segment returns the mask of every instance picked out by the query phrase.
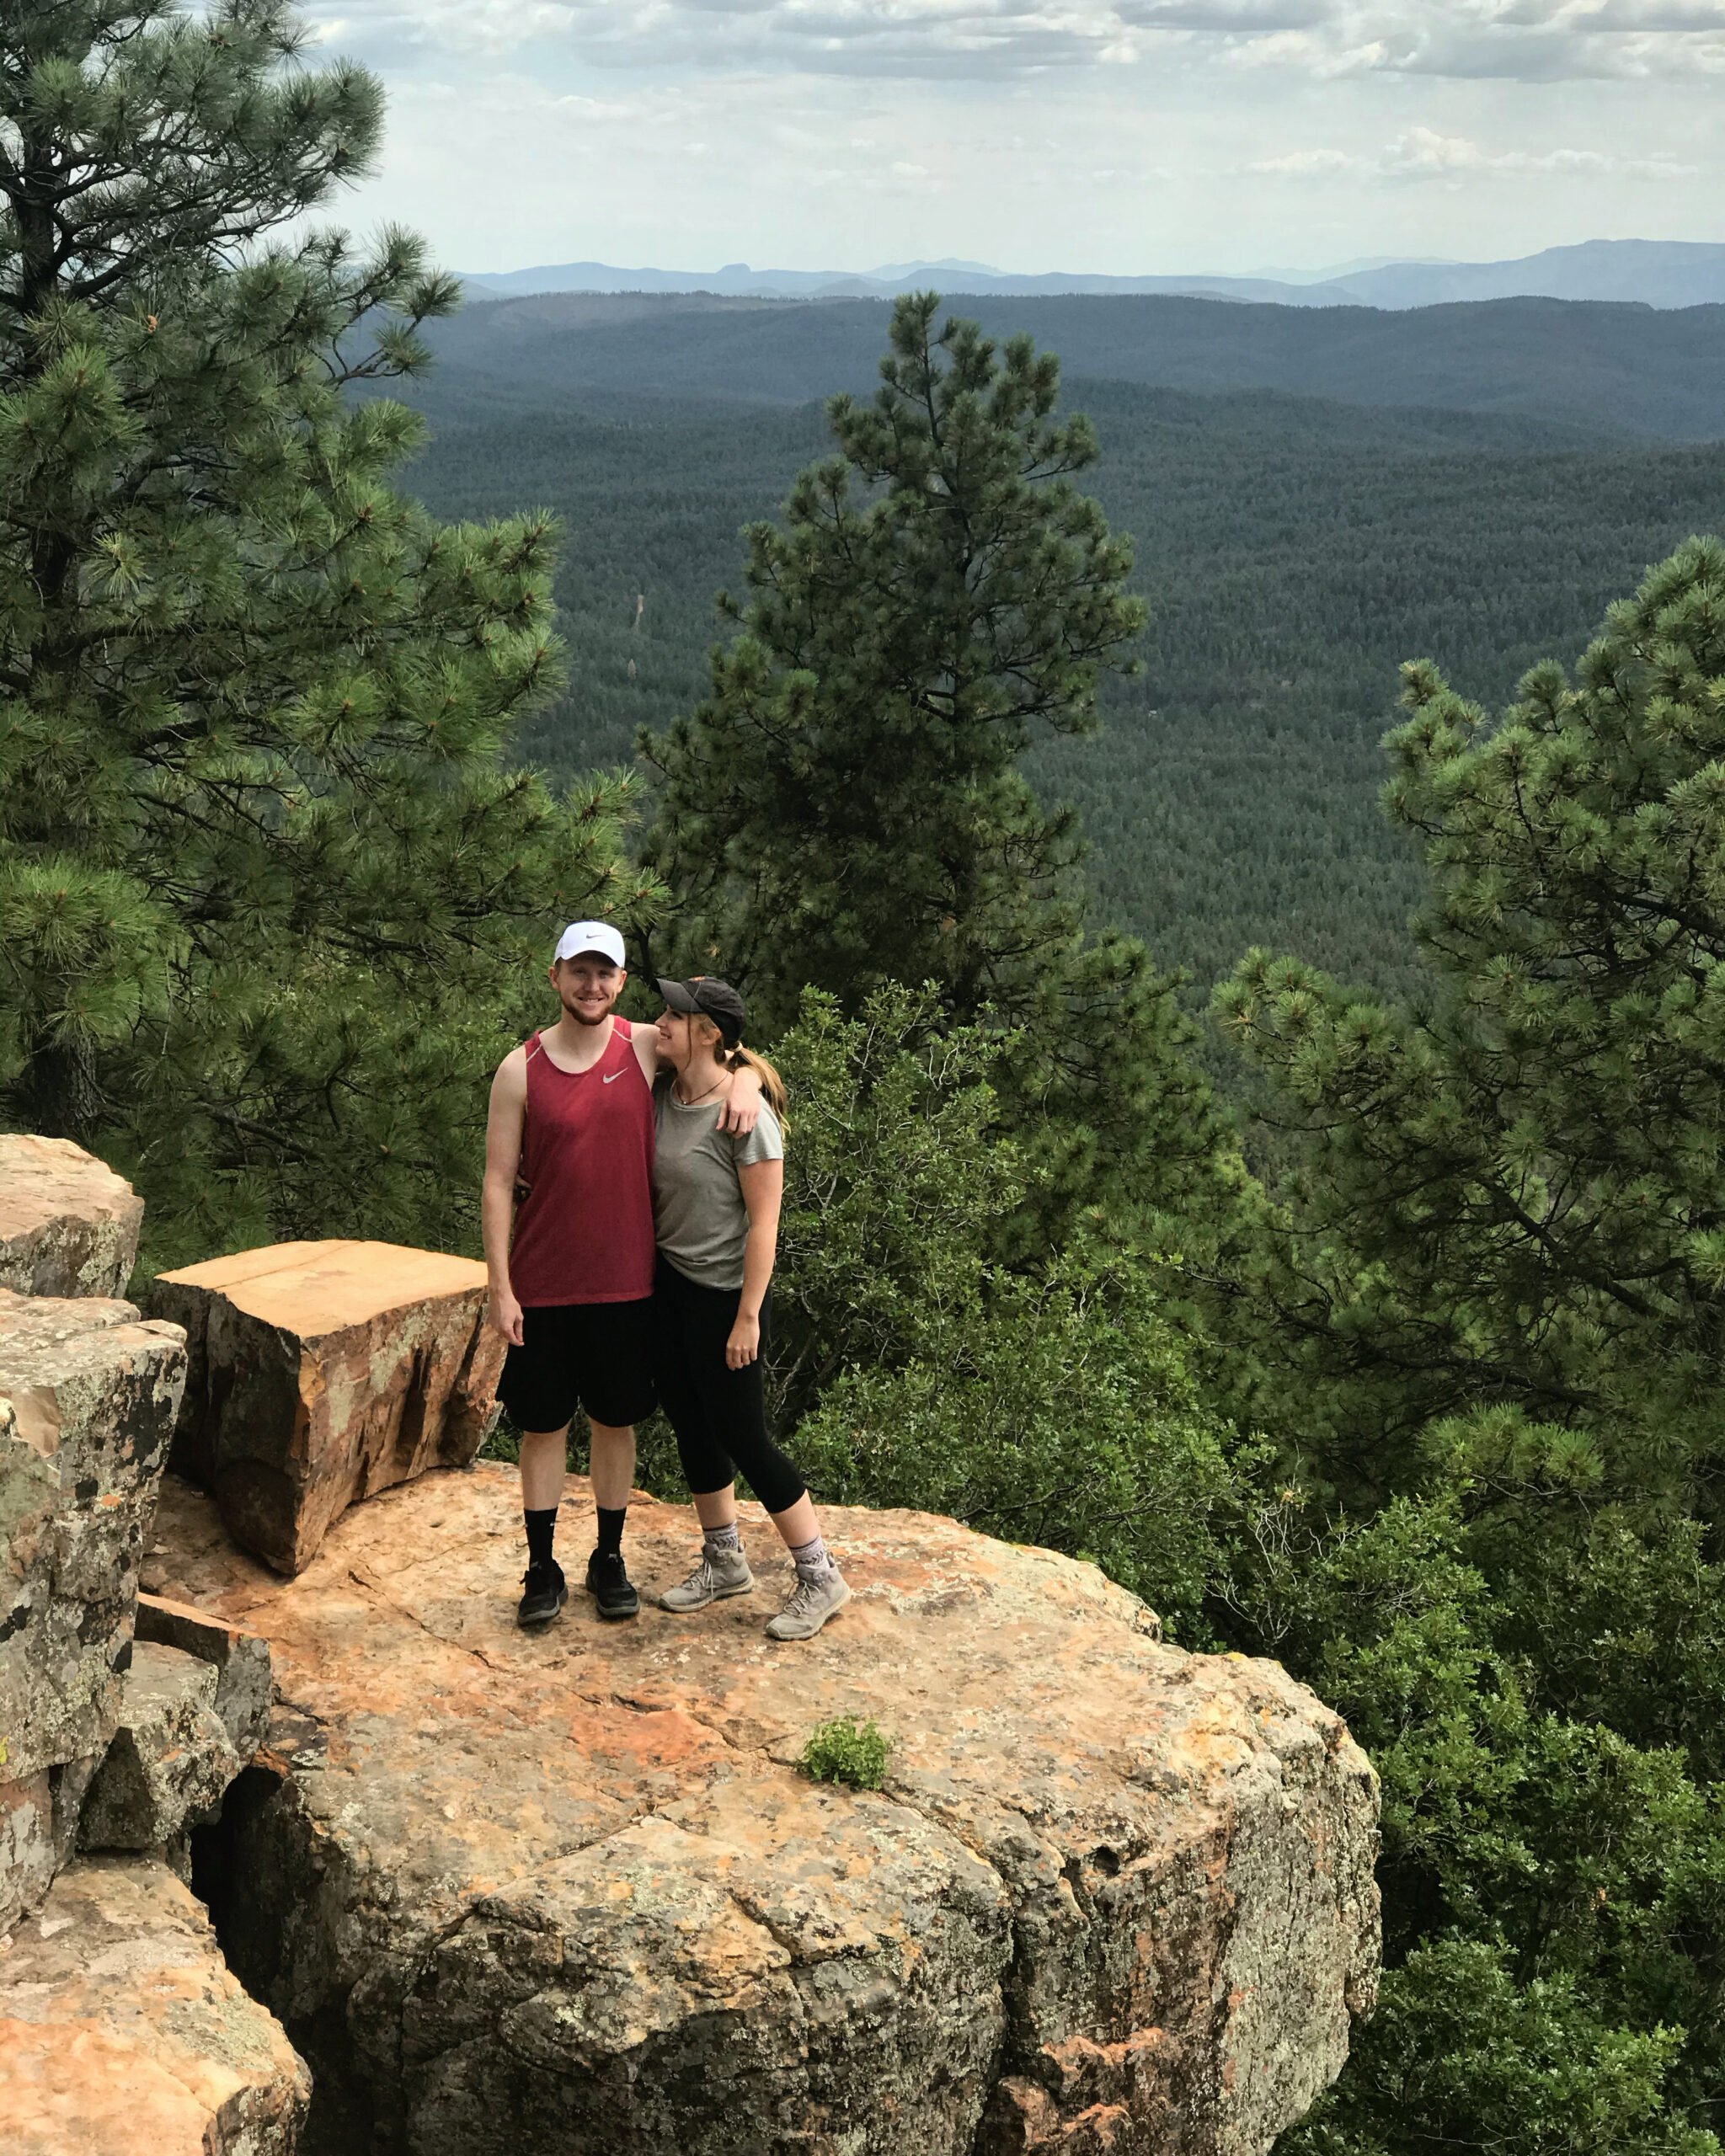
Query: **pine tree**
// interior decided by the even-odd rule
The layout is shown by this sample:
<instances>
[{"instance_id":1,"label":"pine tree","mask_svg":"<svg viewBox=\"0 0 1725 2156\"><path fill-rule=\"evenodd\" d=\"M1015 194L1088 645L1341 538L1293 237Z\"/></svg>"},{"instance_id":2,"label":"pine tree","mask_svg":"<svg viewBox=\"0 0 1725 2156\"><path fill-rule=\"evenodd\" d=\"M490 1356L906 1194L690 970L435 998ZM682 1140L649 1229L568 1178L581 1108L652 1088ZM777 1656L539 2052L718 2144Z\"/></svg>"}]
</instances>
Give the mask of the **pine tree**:
<instances>
[{"instance_id":1,"label":"pine tree","mask_svg":"<svg viewBox=\"0 0 1725 2156\"><path fill-rule=\"evenodd\" d=\"M1240 1392L1307 1470L1262 1496L1232 1553L1233 1643L1275 1655L1343 1710L1381 1775L1386 1972L1381 2004L1337 2087L1286 2139L1292 2156L1410 2156L1439 2148L1609 2147L1639 2156L1718 2156L1725 1854L1719 1566L1722 1317L1725 1317L1725 545L1692 538L1615 607L1574 674L1539 665L1496 723L1421 661L1404 669L1407 720L1391 736L1391 817L1422 840L1431 897L1416 927L1426 986L1407 1006L1386 1008L1294 962L1253 954L1220 1000L1300 1158L1284 1186L1285 1231L1231 1287L1231 1364L1269 1378Z\"/></svg>"},{"instance_id":2,"label":"pine tree","mask_svg":"<svg viewBox=\"0 0 1725 2156\"><path fill-rule=\"evenodd\" d=\"M617 782L562 801L499 760L516 716L558 676L548 592L555 531L542 515L485 527L442 527L392 489L388 475L420 439L416 417L366 387L427 363L419 326L458 297L412 236L390 231L371 254L302 220L371 161L382 124L378 86L354 66L302 67L303 31L280 0L228 0L196 16L165 0L15 0L0 27L0 1095L13 1124L71 1134L135 1171L152 1200L157 1252L356 1226L446 1239L468 1233L480 1079L519 1022L528 959L560 910L611 907L633 884L619 857Z\"/></svg>"},{"instance_id":3,"label":"pine tree","mask_svg":"<svg viewBox=\"0 0 1725 2156\"><path fill-rule=\"evenodd\" d=\"M1069 1206L1110 1193L1164 1201L1215 1170L1221 1126L1187 1054L1192 1032L1142 947L1111 931L1087 937L1081 843L1072 810L1042 807L1017 761L1038 734L1092 732L1097 684L1144 624L1145 606L1124 589L1131 552L1073 481L1098 452L1087 420L1057 418L1059 361L1019 335L1000 349L927 292L899 300L873 403L836 395L826 408L836 453L799 474L778 523L749 527L745 602L720 595L735 635L713 655L711 693L691 717L640 745L662 780L660 809L645 855L681 905L677 943L684 959L736 979L766 1032L790 1023L804 985L829 992L852 1015L884 983L933 984L947 1019L1023 1027L1024 1038L1001 1075L1002 1097L1061 1156L1050 1192Z\"/></svg>"},{"instance_id":4,"label":"pine tree","mask_svg":"<svg viewBox=\"0 0 1725 2156\"><path fill-rule=\"evenodd\" d=\"M1300 963L1253 954L1219 999L1226 1027L1271 1085L1274 1116L1303 1133L1303 1164L1288 1187L1292 1233L1246 1295L1280 1361L1298 1366L1308 1434L1319 1402L1359 1469L1380 1487L1405 1486L1421 1467L1409 1436L1432 1417L1482 1411L1478 1438L1498 1472L1543 1460L1565 1480L1597 1470L1617 1488L1701 1497L1716 1485L1725 1437L1717 1368L1725 1332L1725 545L1696 538L1650 573L1636 598L1615 606L1573 681L1548 663L1525 677L1517 704L1494 727L1424 662L1404 669L1408 720L1391 737L1391 815L1422 838L1434 895L1415 929L1429 985L1420 1002L1397 1009L1354 995Z\"/></svg>"}]
</instances>

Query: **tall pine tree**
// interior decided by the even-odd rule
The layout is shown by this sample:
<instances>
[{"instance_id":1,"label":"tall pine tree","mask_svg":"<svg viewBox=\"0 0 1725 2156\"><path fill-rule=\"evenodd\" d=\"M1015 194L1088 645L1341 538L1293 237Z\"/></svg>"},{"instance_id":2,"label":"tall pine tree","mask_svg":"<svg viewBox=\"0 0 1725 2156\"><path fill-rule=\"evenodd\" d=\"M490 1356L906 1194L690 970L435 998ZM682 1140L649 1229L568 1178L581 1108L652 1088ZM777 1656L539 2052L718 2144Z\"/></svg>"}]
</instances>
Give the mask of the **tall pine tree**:
<instances>
[{"instance_id":1,"label":"tall pine tree","mask_svg":"<svg viewBox=\"0 0 1725 2156\"><path fill-rule=\"evenodd\" d=\"M1693 538L1613 609L1574 673L1541 664L1498 720L1456 696L1430 663L1409 664L1387 807L1422 841L1432 890L1416 930L1427 985L1407 1006L1384 1006L1299 963L1253 954L1220 999L1295 1154L1279 1235L1226 1288L1226 1375L1256 1374L1236 1397L1300 1460L1252 1509L1233 1549L1227 1628L1235 1646L1277 1656L1342 1710L1382 1776L1386 1971L1381 2003L1338 2085L1286 2139L1290 2156L1418 2156L1487 2148L1714 2156L1725 2085L1725 1715L1720 1544L1722 1318L1725 1318L1725 546Z\"/></svg>"},{"instance_id":2,"label":"tall pine tree","mask_svg":"<svg viewBox=\"0 0 1725 2156\"><path fill-rule=\"evenodd\" d=\"M415 371L428 360L418 325L456 305L457 288L398 231L367 254L302 221L372 159L382 123L378 86L356 67L302 65L302 30L280 0L228 0L194 16L167 0L14 0L0 27L0 1102L13 1124L71 1134L131 1169L152 1198L158 1252L355 1226L447 1239L467 1231L480 1073L519 1024L527 960L558 912L611 908L633 883L618 851L617 783L563 801L499 760L517 715L557 677L548 588L555 533L542 515L487 527L442 527L392 489L388 475L419 439L414 415L354 386Z\"/></svg>"},{"instance_id":3,"label":"tall pine tree","mask_svg":"<svg viewBox=\"0 0 1725 2156\"><path fill-rule=\"evenodd\" d=\"M1585 1431L1618 1487L1689 1497L1713 1513L1725 1433L1717 1375L1725 1331L1725 1068L1719 1049L1725 1009L1725 546L1696 538L1650 574L1637 595L1615 606L1572 682L1555 663L1530 673L1514 707L1494 726L1425 662L1405 668L1407 720L1391 738L1390 814L1423 839L1434 894L1415 930L1430 987L1413 1007L1384 1007L1295 961L1252 955L1218 999L1226 1027L1268 1082L1276 1118L1304 1132L1302 1166L1288 1187L1292 1230L1258 1279L1236 1284L1308 1421L1319 1406L1370 1487L1402 1487L1421 1468L1409 1435L1431 1417L1486 1410L1482 1441L1501 1464L1508 1410L1550 1428Z\"/></svg>"},{"instance_id":4,"label":"tall pine tree","mask_svg":"<svg viewBox=\"0 0 1725 2156\"><path fill-rule=\"evenodd\" d=\"M663 784L646 857L679 901L682 958L737 979L769 1032L790 1022L804 985L827 990L852 1014L884 982L933 983L947 1017L1025 1029L998 1082L1013 1113L1038 1125L1058 1206L1113 1196L1183 1204L1217 1171L1221 1126L1187 1054L1191 1032L1142 947L1111 931L1088 936L1081 844L1072 811L1043 808L1017 763L1038 732L1090 733L1101 675L1122 665L1146 609L1125 588L1131 552L1073 481L1098 452L1087 420L1058 417L1059 361L1019 335L1000 349L927 292L896 302L880 388L870 404L840 394L827 407L836 453L798 476L780 521L749 528L745 601L720 597L737 633L713 656L711 693L691 717L641 744Z\"/></svg>"}]
</instances>

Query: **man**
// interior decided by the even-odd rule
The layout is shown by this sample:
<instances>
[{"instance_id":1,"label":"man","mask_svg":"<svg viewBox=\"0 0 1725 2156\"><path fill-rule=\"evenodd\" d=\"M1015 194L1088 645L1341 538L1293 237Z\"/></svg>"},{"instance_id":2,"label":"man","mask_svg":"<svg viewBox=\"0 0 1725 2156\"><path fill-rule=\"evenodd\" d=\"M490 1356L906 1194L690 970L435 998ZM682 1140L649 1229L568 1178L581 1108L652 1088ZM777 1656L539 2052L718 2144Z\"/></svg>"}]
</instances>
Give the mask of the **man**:
<instances>
[{"instance_id":1,"label":"man","mask_svg":"<svg viewBox=\"0 0 1725 2156\"><path fill-rule=\"evenodd\" d=\"M601 1619L631 1618L640 1608L621 1549L636 1459L634 1425L655 1406L649 1362L649 1311L654 1274L652 1088L661 1048L656 1031L612 1016L627 979L622 938L608 922L573 923L558 941L549 977L562 1008L558 1022L510 1054L495 1074L490 1100L481 1223L489 1278L489 1321L510 1342L499 1395L521 1435L520 1465L529 1561L517 1620L525 1629L549 1624L567 1601L567 1582L552 1547L565 1471L568 1430L578 1404L588 1415L598 1534L585 1580ZM759 1080L741 1073L723 1127L746 1134L759 1115Z\"/></svg>"}]
</instances>

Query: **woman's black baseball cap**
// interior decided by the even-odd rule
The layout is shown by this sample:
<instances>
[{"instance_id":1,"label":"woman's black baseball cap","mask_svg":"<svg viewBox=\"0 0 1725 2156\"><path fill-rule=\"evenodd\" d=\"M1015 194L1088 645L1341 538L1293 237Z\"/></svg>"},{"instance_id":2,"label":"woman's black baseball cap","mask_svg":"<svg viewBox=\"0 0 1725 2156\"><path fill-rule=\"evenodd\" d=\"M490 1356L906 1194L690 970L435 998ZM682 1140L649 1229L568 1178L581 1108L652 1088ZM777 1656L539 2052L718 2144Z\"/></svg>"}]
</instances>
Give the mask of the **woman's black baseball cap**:
<instances>
[{"instance_id":1,"label":"woman's black baseball cap","mask_svg":"<svg viewBox=\"0 0 1725 2156\"><path fill-rule=\"evenodd\" d=\"M658 988L668 1007L684 1015L703 1015L717 1024L726 1048L736 1048L741 1038L746 1009L740 993L728 983L714 977L695 977L686 980L658 979Z\"/></svg>"}]
</instances>

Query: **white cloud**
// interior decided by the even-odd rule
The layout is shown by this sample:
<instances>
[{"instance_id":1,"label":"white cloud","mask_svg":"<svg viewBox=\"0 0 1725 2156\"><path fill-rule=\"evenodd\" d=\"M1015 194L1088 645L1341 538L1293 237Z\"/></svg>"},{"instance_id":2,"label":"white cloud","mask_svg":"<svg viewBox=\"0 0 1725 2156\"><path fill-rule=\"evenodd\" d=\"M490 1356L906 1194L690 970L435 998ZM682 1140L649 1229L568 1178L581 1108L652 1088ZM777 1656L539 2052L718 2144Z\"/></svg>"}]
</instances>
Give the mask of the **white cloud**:
<instances>
[{"instance_id":1,"label":"white cloud","mask_svg":"<svg viewBox=\"0 0 1725 2156\"><path fill-rule=\"evenodd\" d=\"M1680 183L1697 178L1698 168L1664 154L1640 157L1565 146L1539 152L1522 149L1490 150L1471 138L1443 134L1426 126L1413 126L1386 143L1375 153L1350 153L1331 148L1301 149L1248 162L1242 169L1247 173L1324 181L1353 174L1383 180L1435 180L1455 185L1471 180L1570 175Z\"/></svg>"},{"instance_id":2,"label":"white cloud","mask_svg":"<svg viewBox=\"0 0 1725 2156\"><path fill-rule=\"evenodd\" d=\"M1346 152L1322 148L1295 151L1278 156L1251 161L1242 168L1247 173L1300 179L1330 179L1359 169L1360 161Z\"/></svg>"},{"instance_id":3,"label":"white cloud","mask_svg":"<svg viewBox=\"0 0 1725 2156\"><path fill-rule=\"evenodd\" d=\"M1222 60L1325 80L1354 72L1548 82L1725 72L1725 0L356 0L343 16L318 24L319 37L336 37L387 66L429 54L505 54L532 50L594 65L732 72L761 67L836 75L983 78L1139 63L1186 70Z\"/></svg>"},{"instance_id":4,"label":"white cloud","mask_svg":"<svg viewBox=\"0 0 1725 2156\"><path fill-rule=\"evenodd\" d=\"M1725 2L1437 0L1429 8L1343 0L339 0L344 27L334 46L377 66L391 99L382 171L336 212L355 223L398 218L425 228L444 260L474 270L589 259L699 270L727 263L842 270L949 255L1018 270L1240 271L1388 255L1499 259L1594 237L1725 238L1717 81L1699 51L1725 49Z\"/></svg>"}]
</instances>

